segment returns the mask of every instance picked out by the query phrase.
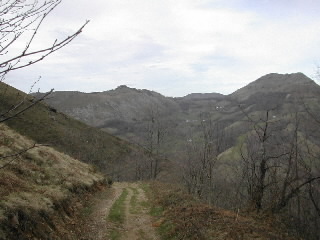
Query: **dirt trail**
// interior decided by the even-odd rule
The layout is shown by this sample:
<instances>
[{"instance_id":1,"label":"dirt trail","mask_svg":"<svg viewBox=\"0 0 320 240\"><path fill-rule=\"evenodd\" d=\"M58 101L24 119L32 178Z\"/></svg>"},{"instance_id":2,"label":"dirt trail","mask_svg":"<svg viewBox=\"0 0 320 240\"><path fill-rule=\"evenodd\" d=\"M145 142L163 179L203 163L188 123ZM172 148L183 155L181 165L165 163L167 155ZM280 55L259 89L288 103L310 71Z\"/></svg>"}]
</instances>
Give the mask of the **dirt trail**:
<instances>
[{"instance_id":1,"label":"dirt trail","mask_svg":"<svg viewBox=\"0 0 320 240\"><path fill-rule=\"evenodd\" d=\"M112 188L103 191L97 194L90 204L88 212L86 219L82 220L84 226L79 226L80 228L85 226L85 232L82 232L81 240L106 240L108 232L107 225L107 217L110 209L115 200L118 198L121 193L121 189L117 188Z\"/></svg>"},{"instance_id":2,"label":"dirt trail","mask_svg":"<svg viewBox=\"0 0 320 240\"><path fill-rule=\"evenodd\" d=\"M155 230L152 226L152 220L148 213L148 208L144 206L147 201L144 190L137 184L134 183L129 185L127 189L129 192L128 196L125 202L126 210L126 217L124 227L126 234L123 239L138 240L155 240L159 239L155 232Z\"/></svg>"},{"instance_id":3,"label":"dirt trail","mask_svg":"<svg viewBox=\"0 0 320 240\"><path fill-rule=\"evenodd\" d=\"M120 237L112 239L127 240L155 240L159 239L152 224L152 219L149 213L148 201L142 188L136 183L114 183L111 189L106 190L98 194L91 202L90 212L85 217L85 228L80 239L83 240L106 240L110 239L110 232L116 229L120 233ZM109 221L107 217L110 209L114 203L119 197L124 189L128 190L128 194L124 203L125 207L125 215L123 224L115 224Z\"/></svg>"}]
</instances>

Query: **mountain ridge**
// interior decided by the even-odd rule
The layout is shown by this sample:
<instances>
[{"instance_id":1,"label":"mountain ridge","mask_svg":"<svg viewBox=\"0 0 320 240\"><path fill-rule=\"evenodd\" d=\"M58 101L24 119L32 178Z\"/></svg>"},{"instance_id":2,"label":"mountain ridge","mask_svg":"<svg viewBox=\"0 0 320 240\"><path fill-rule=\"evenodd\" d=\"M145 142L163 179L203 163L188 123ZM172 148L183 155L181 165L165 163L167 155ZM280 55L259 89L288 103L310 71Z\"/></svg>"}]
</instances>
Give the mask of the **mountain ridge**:
<instances>
[{"instance_id":1,"label":"mountain ridge","mask_svg":"<svg viewBox=\"0 0 320 240\"><path fill-rule=\"evenodd\" d=\"M285 74L280 74L272 73L261 77L247 85L228 95L224 95L217 93L192 93L183 97L175 98L162 96L162 94L144 89L138 89L132 88L122 85L115 89L98 93L80 93L59 91L53 93L46 101L48 104L62 112L88 124L95 127L99 127L117 136L122 137L130 141L135 139L131 136L141 135L139 132L146 130L148 120L152 114L161 115L165 118L167 122L180 122L175 123L183 127L182 122L191 119L197 119L202 114L214 113L216 118L225 119L225 121L232 121L241 119L242 114L238 107L239 103L251 106L252 109L261 110L267 108L271 109L280 104L287 102L291 102L295 99L307 98L311 99L320 97L320 87L312 80L301 73Z\"/></svg>"}]
</instances>

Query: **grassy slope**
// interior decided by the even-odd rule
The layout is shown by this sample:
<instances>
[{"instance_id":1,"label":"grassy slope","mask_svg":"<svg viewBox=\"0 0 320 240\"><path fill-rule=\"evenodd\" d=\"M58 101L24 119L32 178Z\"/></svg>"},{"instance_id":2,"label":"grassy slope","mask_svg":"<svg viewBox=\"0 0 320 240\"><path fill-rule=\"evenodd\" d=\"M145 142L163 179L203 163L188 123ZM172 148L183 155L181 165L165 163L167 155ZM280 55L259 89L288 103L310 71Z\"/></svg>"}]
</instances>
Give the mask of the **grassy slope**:
<instances>
[{"instance_id":1,"label":"grassy slope","mask_svg":"<svg viewBox=\"0 0 320 240\"><path fill-rule=\"evenodd\" d=\"M93 167L72 158L49 147L41 146L32 149L17 157L13 158L0 158L0 168L10 161L13 161L4 168L0 169L0 239L33 239L33 237L47 239L49 235L57 239L69 239L70 234L59 238L58 232L63 235L63 229L66 221L72 212L74 207L72 203L73 199L83 193L91 190L96 186L104 182L104 177L100 174L95 172ZM31 140L22 136L5 125L0 125L0 157L11 155L28 148L35 143Z\"/></svg>"},{"instance_id":2,"label":"grassy slope","mask_svg":"<svg viewBox=\"0 0 320 240\"><path fill-rule=\"evenodd\" d=\"M58 150L66 153L77 159L87 163L92 163L104 172L108 173L116 165L123 165L123 159L136 149L128 144L129 143L107 133L94 128L90 127L83 123L56 111L44 103L39 103L18 117L6 122L9 126L20 133L33 139L38 143L51 145ZM5 84L0 83L0 112L3 113L12 106L18 104L23 98L27 98L23 106L30 104L33 100L33 98Z\"/></svg>"}]
</instances>

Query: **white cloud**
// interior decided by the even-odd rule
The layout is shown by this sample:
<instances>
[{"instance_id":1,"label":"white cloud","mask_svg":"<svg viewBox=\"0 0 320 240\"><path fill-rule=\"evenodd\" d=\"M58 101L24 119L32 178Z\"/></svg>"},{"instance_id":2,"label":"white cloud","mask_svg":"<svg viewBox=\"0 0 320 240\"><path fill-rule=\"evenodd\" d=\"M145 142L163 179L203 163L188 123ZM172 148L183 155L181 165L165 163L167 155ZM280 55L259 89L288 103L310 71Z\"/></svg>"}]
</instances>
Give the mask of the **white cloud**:
<instances>
[{"instance_id":1,"label":"white cloud","mask_svg":"<svg viewBox=\"0 0 320 240\"><path fill-rule=\"evenodd\" d=\"M107 90L122 84L126 84L140 88L151 88L164 94L177 96L184 94L203 91L229 93L261 76L270 72L294 72L301 71L310 74L314 69L314 63L320 56L319 44L320 32L317 25L320 17L314 13L316 9L320 10L320 6L310 0L297 0L284 4L280 1L266 1L260 4L252 0L213 1L207 0L138 0L134 1L126 0L98 0L92 1L78 0L76 4L71 1L65 0L47 20L37 43L38 47L62 36L66 36L77 29L87 18L92 20L82 34L68 46L36 66L19 73L33 78L38 75L43 75L41 87L48 88L88 91L98 91ZM25 89L25 85L15 81L15 86ZM11 77L19 76L16 72Z\"/></svg>"}]
</instances>

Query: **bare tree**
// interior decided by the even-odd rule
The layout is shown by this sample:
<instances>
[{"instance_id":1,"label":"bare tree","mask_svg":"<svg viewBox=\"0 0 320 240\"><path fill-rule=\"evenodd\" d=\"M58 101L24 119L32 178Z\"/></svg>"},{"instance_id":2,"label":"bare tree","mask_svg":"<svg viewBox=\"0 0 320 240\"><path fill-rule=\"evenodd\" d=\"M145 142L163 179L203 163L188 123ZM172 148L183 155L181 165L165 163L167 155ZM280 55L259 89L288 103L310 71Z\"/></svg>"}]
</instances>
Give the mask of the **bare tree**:
<instances>
[{"instance_id":1,"label":"bare tree","mask_svg":"<svg viewBox=\"0 0 320 240\"><path fill-rule=\"evenodd\" d=\"M164 157L162 149L163 147L168 127L166 123L162 118L161 111L159 107L155 105L151 105L147 111L147 115L148 119L147 124L147 129L145 141L145 148L149 157L150 171L150 179L156 179L160 171L160 162Z\"/></svg>"},{"instance_id":2,"label":"bare tree","mask_svg":"<svg viewBox=\"0 0 320 240\"><path fill-rule=\"evenodd\" d=\"M0 94L3 97L7 94L8 87L4 82L7 75L12 71L27 67L41 61L51 54L55 52L68 44L76 37L80 34L89 21L86 21L77 31L61 40L55 39L46 47L38 49L33 44L40 29L45 19L61 2L61 0L4 0L0 2L0 54L1 58L0 63L0 81L1 85ZM45 99L53 90L51 90L40 98L36 99L32 97L21 97L18 93L17 99L15 104L9 106L0 113L0 123L8 121L11 119L16 117L34 106ZM36 145L19 152L21 154L36 146ZM0 100L5 102L4 98ZM0 102L0 104L5 104L4 102ZM5 156L1 158L8 158Z\"/></svg>"},{"instance_id":3,"label":"bare tree","mask_svg":"<svg viewBox=\"0 0 320 240\"><path fill-rule=\"evenodd\" d=\"M294 113L292 118L286 120L276 120L272 118L272 110L265 111L265 116L256 121L247 115L247 117L253 126L253 129L248 135L241 148L241 153L243 165L243 175L246 183L250 206L258 211L263 210L270 210L273 212L279 212L286 207L293 198L297 198L299 203L299 193L310 184L319 179L320 175L315 175L311 165L307 162L306 149L304 146L304 138L299 136L300 120L298 112Z\"/></svg>"},{"instance_id":4,"label":"bare tree","mask_svg":"<svg viewBox=\"0 0 320 240\"><path fill-rule=\"evenodd\" d=\"M199 123L199 136L188 137L187 141L186 152L187 153L184 166L183 180L189 192L195 194L200 198L207 200L209 204L213 204L213 196L217 196L215 181L216 181L215 174L215 169L219 154L223 151L225 142L225 133L223 127L219 121L215 121L208 116L200 114Z\"/></svg>"}]
</instances>

